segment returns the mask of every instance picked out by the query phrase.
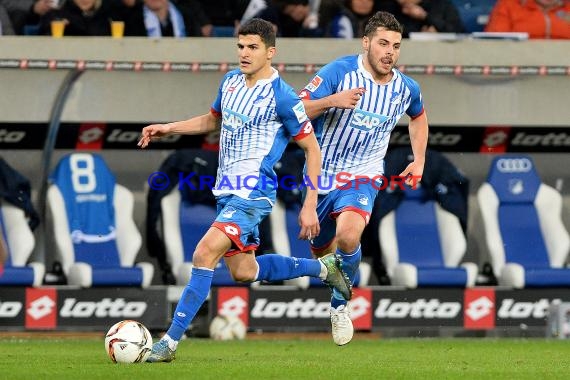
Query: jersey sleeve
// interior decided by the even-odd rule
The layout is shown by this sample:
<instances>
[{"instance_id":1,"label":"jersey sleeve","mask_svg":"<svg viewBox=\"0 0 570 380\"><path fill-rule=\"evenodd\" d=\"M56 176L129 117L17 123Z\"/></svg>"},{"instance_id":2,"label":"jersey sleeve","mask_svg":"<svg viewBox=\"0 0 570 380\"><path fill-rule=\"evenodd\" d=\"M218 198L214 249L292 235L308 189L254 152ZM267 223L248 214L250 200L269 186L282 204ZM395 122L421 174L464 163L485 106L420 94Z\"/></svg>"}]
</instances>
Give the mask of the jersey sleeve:
<instances>
[{"instance_id":1,"label":"jersey sleeve","mask_svg":"<svg viewBox=\"0 0 570 380\"><path fill-rule=\"evenodd\" d=\"M313 127L305 111L304 104L291 87L285 86L280 86L280 88L276 90L276 112L286 130L295 140L299 140L309 135L313 132Z\"/></svg>"},{"instance_id":2,"label":"jersey sleeve","mask_svg":"<svg viewBox=\"0 0 570 380\"><path fill-rule=\"evenodd\" d=\"M227 79L232 76L235 75L235 70L229 72L225 74L221 82L220 83L217 93L217 95L211 106L211 113L218 117L220 116L222 112L221 105L222 95Z\"/></svg>"},{"instance_id":3,"label":"jersey sleeve","mask_svg":"<svg viewBox=\"0 0 570 380\"><path fill-rule=\"evenodd\" d=\"M406 76L404 79L410 91L411 100L409 105L406 111L406 113L410 118L414 119L422 115L424 111L424 107L423 100L419 85L416 81Z\"/></svg>"},{"instance_id":4,"label":"jersey sleeve","mask_svg":"<svg viewBox=\"0 0 570 380\"><path fill-rule=\"evenodd\" d=\"M321 99L335 93L338 86L339 79L338 78L338 71L337 62L333 61L320 69L317 73L299 94L299 97L304 100L314 100Z\"/></svg>"}]
</instances>

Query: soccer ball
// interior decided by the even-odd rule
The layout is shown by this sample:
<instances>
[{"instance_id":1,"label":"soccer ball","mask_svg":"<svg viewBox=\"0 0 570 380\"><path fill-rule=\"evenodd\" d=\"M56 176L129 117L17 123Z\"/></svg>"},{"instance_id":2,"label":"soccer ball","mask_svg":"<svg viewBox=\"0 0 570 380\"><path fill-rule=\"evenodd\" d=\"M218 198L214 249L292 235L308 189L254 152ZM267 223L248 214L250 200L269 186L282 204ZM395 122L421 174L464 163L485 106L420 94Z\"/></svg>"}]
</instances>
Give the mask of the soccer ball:
<instances>
[{"instance_id":1,"label":"soccer ball","mask_svg":"<svg viewBox=\"0 0 570 380\"><path fill-rule=\"evenodd\" d=\"M105 341L105 348L111 360L116 363L134 363L145 362L150 355L153 343L151 334L145 326L139 322L131 320L123 320L113 325L106 334Z\"/></svg>"},{"instance_id":2,"label":"soccer ball","mask_svg":"<svg viewBox=\"0 0 570 380\"><path fill-rule=\"evenodd\" d=\"M236 316L231 316L217 315L211 322L209 328L210 337L215 340L240 340L244 339L246 335L247 329L245 325L241 319Z\"/></svg>"}]
</instances>

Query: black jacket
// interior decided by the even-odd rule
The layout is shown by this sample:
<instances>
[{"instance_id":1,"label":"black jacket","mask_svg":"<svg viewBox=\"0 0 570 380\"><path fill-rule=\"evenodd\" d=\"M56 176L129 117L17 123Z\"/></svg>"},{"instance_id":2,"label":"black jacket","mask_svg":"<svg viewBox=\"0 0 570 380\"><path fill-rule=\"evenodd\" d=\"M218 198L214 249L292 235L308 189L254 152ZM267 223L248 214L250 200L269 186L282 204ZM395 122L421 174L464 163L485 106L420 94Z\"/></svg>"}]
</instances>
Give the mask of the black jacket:
<instances>
[{"instance_id":1,"label":"black jacket","mask_svg":"<svg viewBox=\"0 0 570 380\"><path fill-rule=\"evenodd\" d=\"M13 205L23 210L28 218L28 224L33 231L40 223L40 218L31 201L31 189L30 182L18 172L14 169L0 156L0 198Z\"/></svg>"},{"instance_id":2,"label":"black jacket","mask_svg":"<svg viewBox=\"0 0 570 380\"><path fill-rule=\"evenodd\" d=\"M427 16L425 20L417 20L401 12L401 7L396 0L380 2L379 6L380 10L389 12L394 14L397 19L404 27L404 37L409 37L409 32L421 32L423 26L433 26L439 33L464 33L465 29L457 9L451 0L422 0L418 5L422 7L427 12Z\"/></svg>"}]
</instances>

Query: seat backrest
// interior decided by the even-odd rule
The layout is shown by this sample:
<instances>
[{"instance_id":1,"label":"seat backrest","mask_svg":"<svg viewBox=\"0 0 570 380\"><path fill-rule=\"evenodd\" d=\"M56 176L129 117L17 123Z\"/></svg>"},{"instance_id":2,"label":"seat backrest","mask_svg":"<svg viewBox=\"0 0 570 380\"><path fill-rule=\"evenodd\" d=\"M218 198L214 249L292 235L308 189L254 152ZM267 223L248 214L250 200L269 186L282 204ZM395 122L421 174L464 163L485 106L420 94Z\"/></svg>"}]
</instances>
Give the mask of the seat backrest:
<instances>
[{"instance_id":1,"label":"seat backrest","mask_svg":"<svg viewBox=\"0 0 570 380\"><path fill-rule=\"evenodd\" d=\"M28 224L25 214L23 210L8 203L0 201L0 229L7 253L7 257L4 263L5 267L21 267L25 266L33 250L35 242L34 236Z\"/></svg>"},{"instance_id":2,"label":"seat backrest","mask_svg":"<svg viewBox=\"0 0 570 380\"><path fill-rule=\"evenodd\" d=\"M179 270L182 263L192 263L193 255L195 249L198 243L206 233L211 226L217 216L216 207L204 204L195 204L189 199L188 192L180 191L175 188L161 200L162 222L162 228L167 258L171 266L173 274L177 277L178 283L184 282L178 277L181 277ZM213 281L213 285L237 285L232 280L224 261L221 259L215 269Z\"/></svg>"},{"instance_id":3,"label":"seat backrest","mask_svg":"<svg viewBox=\"0 0 570 380\"><path fill-rule=\"evenodd\" d=\"M478 193L478 198L484 224L486 239L494 271L498 275L505 262L515 262L525 267L544 268L562 265L568 250L564 248L568 233L564 229L560 216L562 203L560 194L550 187L542 183L531 157L522 155L503 155L495 158L491 165L486 183L482 185Z\"/></svg>"},{"instance_id":4,"label":"seat backrest","mask_svg":"<svg viewBox=\"0 0 570 380\"><path fill-rule=\"evenodd\" d=\"M379 231L383 257L387 272L391 276L395 267L398 263L408 263L417 267L430 268L456 267L464 256L466 249L466 240L458 217L442 208L435 199L429 198L422 188L418 187L417 189L406 188L403 199L395 210L386 215L381 221Z\"/></svg>"},{"instance_id":5,"label":"seat backrest","mask_svg":"<svg viewBox=\"0 0 570 380\"><path fill-rule=\"evenodd\" d=\"M132 266L142 242L141 236L132 218L134 200L131 191L115 183L115 177L100 155L85 153L75 153L62 157L50 177L51 185L48 190L48 206L53 219L54 237L65 273L74 262L85 262L94 267L109 267Z\"/></svg>"},{"instance_id":6,"label":"seat backrest","mask_svg":"<svg viewBox=\"0 0 570 380\"><path fill-rule=\"evenodd\" d=\"M467 32L470 33L483 31L488 22L489 16L497 0L452 0L452 2L456 8Z\"/></svg>"}]
</instances>

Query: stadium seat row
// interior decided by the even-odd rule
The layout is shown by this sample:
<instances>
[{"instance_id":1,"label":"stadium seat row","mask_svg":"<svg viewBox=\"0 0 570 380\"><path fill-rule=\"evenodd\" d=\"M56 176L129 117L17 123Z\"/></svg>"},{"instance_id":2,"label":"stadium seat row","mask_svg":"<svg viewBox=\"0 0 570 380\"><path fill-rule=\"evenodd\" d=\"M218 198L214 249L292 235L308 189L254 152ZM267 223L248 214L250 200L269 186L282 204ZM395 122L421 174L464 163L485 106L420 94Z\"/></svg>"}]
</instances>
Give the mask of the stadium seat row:
<instances>
[{"instance_id":1,"label":"stadium seat row","mask_svg":"<svg viewBox=\"0 0 570 380\"><path fill-rule=\"evenodd\" d=\"M85 287L100 286L150 286L154 275L155 264L135 261L143 243L142 236L133 219L134 198L132 192L119 184L100 155L88 153L73 153L62 158L51 175L47 196L47 229L54 242L56 257L69 284ZM491 266L499 284L516 288L570 286L570 269L565 267L570 247L570 237L562 222L562 197L556 190L542 183L530 156L500 155L493 160L487 180L478 191L477 196ZM428 172L418 187L385 186L377 200L377 209L370 222L368 233L381 252L383 264L392 284L410 288L435 286L474 287L480 270L476 264L462 262L466 252L466 197L453 183L464 185L467 180L453 171L444 171L440 179ZM216 168L217 153L198 150L182 150L173 153L159 169L169 177L168 186L149 189L147 216L147 247L151 256L156 257L161 269L171 271L177 284L184 285L189 279L194 248L217 214L211 193L194 191L195 186L177 186L180 171L185 170L204 174ZM4 199L1 203L0 223L9 254L0 281L1 286L40 286L46 273L44 263L28 262L34 247L34 234L24 210ZM310 257L308 243L297 239L300 192L278 192L278 201L269 219L269 229L261 235L271 241L270 250L283 255ZM214 286L235 285L222 260L215 271ZM372 267L363 261L357 280L357 286L368 286ZM322 285L318 279L304 278L285 282L302 288ZM446 161L436 152L429 152L428 160L442 160L431 167L442 171ZM291 162L280 162L281 168L300 172L299 167ZM386 174L400 169L390 165L391 159L387 156ZM389 152L401 165L406 163L397 157L407 152ZM276 167L277 175L286 174Z\"/></svg>"}]
</instances>

